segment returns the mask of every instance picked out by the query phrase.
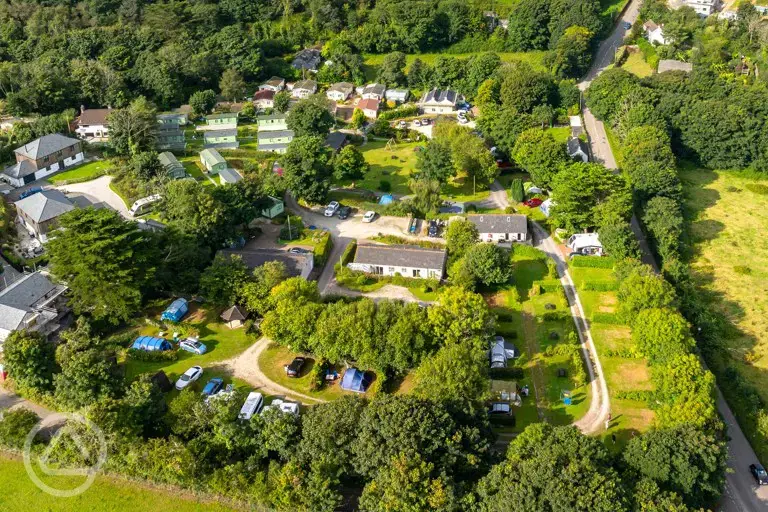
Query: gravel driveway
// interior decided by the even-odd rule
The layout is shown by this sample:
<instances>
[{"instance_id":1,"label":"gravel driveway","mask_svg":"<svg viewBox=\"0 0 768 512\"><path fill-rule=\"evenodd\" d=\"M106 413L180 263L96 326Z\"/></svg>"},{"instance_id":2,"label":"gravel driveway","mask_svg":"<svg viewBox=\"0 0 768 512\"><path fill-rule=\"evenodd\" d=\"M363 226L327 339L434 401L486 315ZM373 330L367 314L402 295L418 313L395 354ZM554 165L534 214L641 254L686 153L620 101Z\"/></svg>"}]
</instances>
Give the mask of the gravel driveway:
<instances>
[{"instance_id":1,"label":"gravel driveway","mask_svg":"<svg viewBox=\"0 0 768 512\"><path fill-rule=\"evenodd\" d=\"M80 195L86 198L92 203L103 203L119 213L126 219L133 220L128 209L123 201L109 186L112 180L112 176L103 176L96 179L82 183L57 186L56 188L69 195Z\"/></svg>"}]
</instances>

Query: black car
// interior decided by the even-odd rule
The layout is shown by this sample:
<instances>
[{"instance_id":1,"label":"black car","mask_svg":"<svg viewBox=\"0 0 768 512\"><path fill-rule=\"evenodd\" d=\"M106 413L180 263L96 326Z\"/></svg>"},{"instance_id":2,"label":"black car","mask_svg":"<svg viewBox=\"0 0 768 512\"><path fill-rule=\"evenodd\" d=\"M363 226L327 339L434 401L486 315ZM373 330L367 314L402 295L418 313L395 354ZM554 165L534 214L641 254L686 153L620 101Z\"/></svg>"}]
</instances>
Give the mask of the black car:
<instances>
[{"instance_id":1,"label":"black car","mask_svg":"<svg viewBox=\"0 0 768 512\"><path fill-rule=\"evenodd\" d=\"M768 485L768 474L761 464L750 464L750 471L758 484L759 485Z\"/></svg>"},{"instance_id":2,"label":"black car","mask_svg":"<svg viewBox=\"0 0 768 512\"><path fill-rule=\"evenodd\" d=\"M343 220L348 218L351 212L351 207L347 206L342 206L338 211L338 215L339 219Z\"/></svg>"},{"instance_id":3,"label":"black car","mask_svg":"<svg viewBox=\"0 0 768 512\"><path fill-rule=\"evenodd\" d=\"M305 362L305 358L301 357L295 357L291 363L285 367L286 374L290 377L298 377L303 366Z\"/></svg>"},{"instance_id":4,"label":"black car","mask_svg":"<svg viewBox=\"0 0 768 512\"><path fill-rule=\"evenodd\" d=\"M438 230L439 226L437 221L435 220L431 220L429 224L428 232L428 236L431 237L437 237L438 235Z\"/></svg>"}]
</instances>

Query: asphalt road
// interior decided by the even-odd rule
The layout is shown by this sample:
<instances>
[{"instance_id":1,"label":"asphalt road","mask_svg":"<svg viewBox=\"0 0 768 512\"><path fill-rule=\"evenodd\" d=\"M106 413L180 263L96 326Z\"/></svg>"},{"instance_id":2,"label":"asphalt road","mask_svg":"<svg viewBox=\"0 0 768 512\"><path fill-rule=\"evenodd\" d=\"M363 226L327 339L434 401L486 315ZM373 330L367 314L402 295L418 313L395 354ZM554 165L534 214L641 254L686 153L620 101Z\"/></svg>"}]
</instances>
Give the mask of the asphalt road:
<instances>
[{"instance_id":1,"label":"asphalt road","mask_svg":"<svg viewBox=\"0 0 768 512\"><path fill-rule=\"evenodd\" d=\"M728 443L728 470L726 474L726 485L719 509L724 512L755 512L768 510L768 486L762 487L757 486L749 471L749 465L758 461L757 456L737 423L733 414L718 388L717 395L717 406L726 423L730 439ZM611 36L601 44L592 67L579 87L582 91L587 89L591 81L613 62L614 53L627 33L621 22L635 23L642 0L632 0ZM603 123L598 120L585 107L584 112L585 128L589 136L593 159L612 169L618 168L609 144ZM643 254L643 261L651 265L658 271L657 267L636 218L632 218L632 227L639 240Z\"/></svg>"}]
</instances>

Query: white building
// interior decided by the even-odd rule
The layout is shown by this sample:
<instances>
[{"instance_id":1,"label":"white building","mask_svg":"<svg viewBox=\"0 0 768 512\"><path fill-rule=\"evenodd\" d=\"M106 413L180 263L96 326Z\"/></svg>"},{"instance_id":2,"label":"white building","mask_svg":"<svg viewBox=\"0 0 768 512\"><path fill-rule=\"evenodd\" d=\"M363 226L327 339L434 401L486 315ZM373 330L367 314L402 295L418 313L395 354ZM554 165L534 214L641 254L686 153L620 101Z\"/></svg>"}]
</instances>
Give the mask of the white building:
<instances>
[{"instance_id":1,"label":"white building","mask_svg":"<svg viewBox=\"0 0 768 512\"><path fill-rule=\"evenodd\" d=\"M291 92L292 97L303 99L307 98L317 92L317 82L313 80L303 80L295 83L292 91Z\"/></svg>"},{"instance_id":2,"label":"white building","mask_svg":"<svg viewBox=\"0 0 768 512\"><path fill-rule=\"evenodd\" d=\"M664 45L668 44L663 32L663 25L660 26L651 20L645 22L643 26L645 33L646 39L651 43L655 43L660 45Z\"/></svg>"},{"instance_id":3,"label":"white building","mask_svg":"<svg viewBox=\"0 0 768 512\"><path fill-rule=\"evenodd\" d=\"M433 89L424 94L419 103L420 108L423 113L451 114L456 111L457 105L463 99L457 92L450 90Z\"/></svg>"},{"instance_id":4,"label":"white building","mask_svg":"<svg viewBox=\"0 0 768 512\"><path fill-rule=\"evenodd\" d=\"M372 99L378 101L382 101L384 98L386 93L386 89L385 85L373 83L368 85L364 86L360 92L363 99Z\"/></svg>"},{"instance_id":5,"label":"white building","mask_svg":"<svg viewBox=\"0 0 768 512\"><path fill-rule=\"evenodd\" d=\"M326 92L326 96L331 100L337 102L343 102L347 100L353 93L355 89L354 85L350 83L346 82L340 82L332 85L330 87Z\"/></svg>"},{"instance_id":6,"label":"white building","mask_svg":"<svg viewBox=\"0 0 768 512\"><path fill-rule=\"evenodd\" d=\"M571 158L578 159L585 163L589 161L588 146L584 141L577 137L570 137L567 143L567 152Z\"/></svg>"},{"instance_id":7,"label":"white building","mask_svg":"<svg viewBox=\"0 0 768 512\"><path fill-rule=\"evenodd\" d=\"M259 86L259 90L268 90L274 92L278 92L282 91L285 87L286 83L284 79L279 77L273 76L268 80L264 83Z\"/></svg>"},{"instance_id":8,"label":"white building","mask_svg":"<svg viewBox=\"0 0 768 512\"><path fill-rule=\"evenodd\" d=\"M405 89L387 89L385 95L386 100L396 103L403 103L407 101L410 94L409 90Z\"/></svg>"},{"instance_id":9,"label":"white building","mask_svg":"<svg viewBox=\"0 0 768 512\"><path fill-rule=\"evenodd\" d=\"M473 223L477 226L481 242L524 242L528 240L528 230L527 219L525 215L515 214L480 214L480 215L468 215L466 219Z\"/></svg>"},{"instance_id":10,"label":"white building","mask_svg":"<svg viewBox=\"0 0 768 512\"><path fill-rule=\"evenodd\" d=\"M112 110L108 108L102 109L86 109L81 106L81 115L74 121L77 126L75 130L77 135L86 140L93 142L103 142L108 140L108 126L107 119Z\"/></svg>"},{"instance_id":11,"label":"white building","mask_svg":"<svg viewBox=\"0 0 768 512\"><path fill-rule=\"evenodd\" d=\"M380 245L363 243L357 246L354 262L347 265L350 269L376 275L389 276L399 275L410 278L423 278L442 279L444 275L447 253L444 249L433 249L416 246L404 245Z\"/></svg>"},{"instance_id":12,"label":"white building","mask_svg":"<svg viewBox=\"0 0 768 512\"><path fill-rule=\"evenodd\" d=\"M682 5L691 7L701 16L706 17L715 13L716 13L720 6L719 0L682 0Z\"/></svg>"},{"instance_id":13,"label":"white building","mask_svg":"<svg viewBox=\"0 0 768 512\"><path fill-rule=\"evenodd\" d=\"M598 233L577 233L570 237L567 242L567 246L575 253L586 255L603 256L603 247L599 239Z\"/></svg>"},{"instance_id":14,"label":"white building","mask_svg":"<svg viewBox=\"0 0 768 512\"><path fill-rule=\"evenodd\" d=\"M84 154L82 150L82 141L64 136L56 133L43 136L15 150L16 164L4 169L2 178L15 187L20 187L32 182L46 177L61 170L78 164L84 161Z\"/></svg>"}]
</instances>

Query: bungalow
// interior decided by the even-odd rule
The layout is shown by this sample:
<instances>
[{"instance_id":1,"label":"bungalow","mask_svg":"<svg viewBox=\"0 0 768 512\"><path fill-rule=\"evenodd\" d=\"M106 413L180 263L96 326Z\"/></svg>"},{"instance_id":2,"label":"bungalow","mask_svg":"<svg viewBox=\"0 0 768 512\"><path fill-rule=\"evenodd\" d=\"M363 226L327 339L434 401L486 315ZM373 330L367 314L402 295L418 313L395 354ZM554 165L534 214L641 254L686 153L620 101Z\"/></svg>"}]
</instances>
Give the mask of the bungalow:
<instances>
[{"instance_id":1,"label":"bungalow","mask_svg":"<svg viewBox=\"0 0 768 512\"><path fill-rule=\"evenodd\" d=\"M361 110L367 118L375 120L378 116L379 106L379 101L375 99L363 99L357 104L357 108Z\"/></svg>"},{"instance_id":2,"label":"bungalow","mask_svg":"<svg viewBox=\"0 0 768 512\"><path fill-rule=\"evenodd\" d=\"M186 138L180 124L173 122L159 122L155 129L155 136L157 149L163 151L184 151L186 148Z\"/></svg>"},{"instance_id":3,"label":"bungalow","mask_svg":"<svg viewBox=\"0 0 768 512\"><path fill-rule=\"evenodd\" d=\"M578 233L571 236L567 241L567 245L575 254L602 256L603 254L603 247L601 242L600 242L598 233Z\"/></svg>"},{"instance_id":4,"label":"bungalow","mask_svg":"<svg viewBox=\"0 0 768 512\"><path fill-rule=\"evenodd\" d=\"M274 93L282 91L285 87L286 84L285 79L276 76L274 76L259 86L259 91L270 91Z\"/></svg>"},{"instance_id":5,"label":"bungalow","mask_svg":"<svg viewBox=\"0 0 768 512\"><path fill-rule=\"evenodd\" d=\"M268 195L268 199L270 202L270 204L261 210L261 216L272 219L280 215L284 212L284 202L277 198Z\"/></svg>"},{"instance_id":6,"label":"bungalow","mask_svg":"<svg viewBox=\"0 0 768 512\"><path fill-rule=\"evenodd\" d=\"M369 84L364 87L361 92L361 97L364 99L372 99L377 101L381 101L384 99L386 91L386 85L380 84L372 83L374 84Z\"/></svg>"},{"instance_id":7,"label":"bungalow","mask_svg":"<svg viewBox=\"0 0 768 512\"><path fill-rule=\"evenodd\" d=\"M20 147L15 150L16 164L3 170L3 177L7 182L16 187L20 187L36 180L44 178L58 171L83 162L84 158L81 141L77 139L66 137L57 133L53 133L39 138Z\"/></svg>"},{"instance_id":8,"label":"bungalow","mask_svg":"<svg viewBox=\"0 0 768 512\"><path fill-rule=\"evenodd\" d=\"M200 160L204 167L209 173L216 174L228 167L226 160L224 159L216 149L205 149L200 152Z\"/></svg>"},{"instance_id":9,"label":"bungalow","mask_svg":"<svg viewBox=\"0 0 768 512\"><path fill-rule=\"evenodd\" d=\"M218 173L220 181L222 185L227 184L233 184L238 182L242 180L242 176L234 169L230 168L225 168Z\"/></svg>"},{"instance_id":10,"label":"bungalow","mask_svg":"<svg viewBox=\"0 0 768 512\"><path fill-rule=\"evenodd\" d=\"M296 98L303 99L307 98L317 92L317 82L313 80L303 80L296 82L291 93L292 97Z\"/></svg>"},{"instance_id":11,"label":"bungalow","mask_svg":"<svg viewBox=\"0 0 768 512\"><path fill-rule=\"evenodd\" d=\"M336 131L334 132L330 132L326 138L325 143L331 150L335 153L339 151L346 145L347 141L347 135L342 132Z\"/></svg>"},{"instance_id":12,"label":"bungalow","mask_svg":"<svg viewBox=\"0 0 768 512\"><path fill-rule=\"evenodd\" d=\"M273 90L263 89L256 92L253 97L253 101L254 105L257 109L261 109L274 108L274 97L275 93Z\"/></svg>"},{"instance_id":13,"label":"bungalow","mask_svg":"<svg viewBox=\"0 0 768 512\"><path fill-rule=\"evenodd\" d=\"M405 89L386 89L385 96L386 100L391 102L398 103L402 103L406 102L410 94L409 90Z\"/></svg>"},{"instance_id":14,"label":"bungalow","mask_svg":"<svg viewBox=\"0 0 768 512\"><path fill-rule=\"evenodd\" d=\"M180 179L186 177L187 175L183 165L179 162L173 153L169 152L163 152L158 155L158 160L165 171L167 176L173 179Z\"/></svg>"},{"instance_id":15,"label":"bungalow","mask_svg":"<svg viewBox=\"0 0 768 512\"><path fill-rule=\"evenodd\" d=\"M383 276L393 276L397 274L411 278L423 278L442 279L444 275L447 253L445 249L434 249L408 245L381 245L362 243L357 246L354 262L347 265L350 269Z\"/></svg>"},{"instance_id":16,"label":"bungalow","mask_svg":"<svg viewBox=\"0 0 768 512\"><path fill-rule=\"evenodd\" d=\"M206 116L206 126L202 129L207 130L230 130L237 127L238 115L236 112L228 112L224 113L219 113Z\"/></svg>"},{"instance_id":17,"label":"bungalow","mask_svg":"<svg viewBox=\"0 0 768 512\"><path fill-rule=\"evenodd\" d=\"M55 189L50 189L33 194L15 203L18 217L22 224L42 242L46 242L50 232L58 229L58 218L62 215L75 209L75 205L60 191Z\"/></svg>"},{"instance_id":18,"label":"bungalow","mask_svg":"<svg viewBox=\"0 0 768 512\"><path fill-rule=\"evenodd\" d=\"M307 280L314 267L314 257L313 253L292 253L287 251L276 249L259 249L241 250L226 249L219 252L224 255L235 255L239 256L248 269L252 270L263 265L268 262L273 261L279 261L283 262L286 268L286 273L288 277L301 277Z\"/></svg>"},{"instance_id":19,"label":"bungalow","mask_svg":"<svg viewBox=\"0 0 768 512\"><path fill-rule=\"evenodd\" d=\"M353 93L355 88L353 84L346 82L341 82L331 85L326 92L326 96L330 99L337 102L343 102L347 100Z\"/></svg>"},{"instance_id":20,"label":"bungalow","mask_svg":"<svg viewBox=\"0 0 768 512\"><path fill-rule=\"evenodd\" d=\"M295 69L304 71L304 70L316 73L318 70L322 60L320 50L313 48L307 48L309 49L304 49L297 53L291 65Z\"/></svg>"},{"instance_id":21,"label":"bungalow","mask_svg":"<svg viewBox=\"0 0 768 512\"><path fill-rule=\"evenodd\" d=\"M288 129L287 122L287 113L275 112L273 114L257 116L256 120L259 132L266 131L275 131L286 130Z\"/></svg>"},{"instance_id":22,"label":"bungalow","mask_svg":"<svg viewBox=\"0 0 768 512\"><path fill-rule=\"evenodd\" d=\"M81 113L79 117L74 120L77 127L75 130L78 136L91 142L103 142L108 140L108 127L107 118L111 112L111 108L95 109L86 109L81 106Z\"/></svg>"},{"instance_id":23,"label":"bungalow","mask_svg":"<svg viewBox=\"0 0 768 512\"><path fill-rule=\"evenodd\" d=\"M263 131L259 132L257 137L258 143L258 149L261 151L270 151L282 154L286 152L288 146L294 137L294 132L291 130L281 130L277 131Z\"/></svg>"},{"instance_id":24,"label":"bungalow","mask_svg":"<svg viewBox=\"0 0 768 512\"><path fill-rule=\"evenodd\" d=\"M578 159L585 163L589 161L589 150L587 145L584 141L577 137L570 137L567 143L567 150L568 154L571 158Z\"/></svg>"},{"instance_id":25,"label":"bungalow","mask_svg":"<svg viewBox=\"0 0 768 512\"><path fill-rule=\"evenodd\" d=\"M48 277L40 272L36 272L23 275L19 279L0 292L0 344L4 342L12 332L23 329L40 333L47 336L56 331L60 328L59 320L69 312L63 296L68 287L61 285L57 285L51 282Z\"/></svg>"},{"instance_id":26,"label":"bungalow","mask_svg":"<svg viewBox=\"0 0 768 512\"><path fill-rule=\"evenodd\" d=\"M466 219L476 225L478 229L480 240L486 242L524 242L528 240L528 232L527 219L525 215L513 214L482 214L480 215L469 215Z\"/></svg>"},{"instance_id":27,"label":"bungalow","mask_svg":"<svg viewBox=\"0 0 768 512\"><path fill-rule=\"evenodd\" d=\"M208 148L235 149L239 147L239 143L237 140L237 128L233 129L225 129L213 130L204 132L204 147Z\"/></svg>"},{"instance_id":28,"label":"bungalow","mask_svg":"<svg viewBox=\"0 0 768 512\"><path fill-rule=\"evenodd\" d=\"M663 30L663 25L660 26L651 20L647 20L643 25L643 28L645 33L646 39L651 43L655 43L661 45L666 45L667 41L664 35Z\"/></svg>"},{"instance_id":29,"label":"bungalow","mask_svg":"<svg viewBox=\"0 0 768 512\"><path fill-rule=\"evenodd\" d=\"M463 98L457 92L450 90L432 89L424 94L419 103L420 109L424 113L450 114L455 112L457 105Z\"/></svg>"},{"instance_id":30,"label":"bungalow","mask_svg":"<svg viewBox=\"0 0 768 512\"><path fill-rule=\"evenodd\" d=\"M188 115L185 113L163 113L156 116L158 123L163 124L174 124L180 126L185 126L188 122Z\"/></svg>"}]
</instances>

